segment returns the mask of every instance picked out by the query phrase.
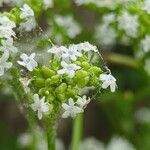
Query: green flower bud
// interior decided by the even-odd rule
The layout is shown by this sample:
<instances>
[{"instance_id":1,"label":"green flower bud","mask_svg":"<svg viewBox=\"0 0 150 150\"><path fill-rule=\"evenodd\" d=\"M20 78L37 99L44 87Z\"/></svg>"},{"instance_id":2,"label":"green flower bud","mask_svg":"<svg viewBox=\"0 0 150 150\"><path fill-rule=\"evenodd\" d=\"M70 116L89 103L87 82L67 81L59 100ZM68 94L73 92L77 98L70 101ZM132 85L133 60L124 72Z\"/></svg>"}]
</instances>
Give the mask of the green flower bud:
<instances>
[{"instance_id":1,"label":"green flower bud","mask_svg":"<svg viewBox=\"0 0 150 150\"><path fill-rule=\"evenodd\" d=\"M33 82L35 87L36 87L40 88L45 86L45 80L41 78L36 78Z\"/></svg>"},{"instance_id":2,"label":"green flower bud","mask_svg":"<svg viewBox=\"0 0 150 150\"><path fill-rule=\"evenodd\" d=\"M77 70L75 77L75 81L79 87L83 87L87 85L89 81L89 76L88 72L83 70L79 70L78 72Z\"/></svg>"},{"instance_id":3,"label":"green flower bud","mask_svg":"<svg viewBox=\"0 0 150 150\"><path fill-rule=\"evenodd\" d=\"M99 76L102 71L101 68L94 66L90 68L89 71L89 72L93 73L97 76Z\"/></svg>"},{"instance_id":4,"label":"green flower bud","mask_svg":"<svg viewBox=\"0 0 150 150\"><path fill-rule=\"evenodd\" d=\"M99 78L95 76L96 77L91 77L90 82L89 81L90 86L96 86L94 87L99 86L100 82Z\"/></svg>"},{"instance_id":5,"label":"green flower bud","mask_svg":"<svg viewBox=\"0 0 150 150\"><path fill-rule=\"evenodd\" d=\"M55 96L54 95L50 93L47 97L48 102L53 102L55 100Z\"/></svg>"},{"instance_id":6,"label":"green flower bud","mask_svg":"<svg viewBox=\"0 0 150 150\"><path fill-rule=\"evenodd\" d=\"M75 63L76 65L81 66L82 63L80 61L76 61Z\"/></svg>"},{"instance_id":7,"label":"green flower bud","mask_svg":"<svg viewBox=\"0 0 150 150\"><path fill-rule=\"evenodd\" d=\"M84 63L83 61L81 66L86 70L88 70L90 68L90 64L88 62L84 61Z\"/></svg>"},{"instance_id":8,"label":"green flower bud","mask_svg":"<svg viewBox=\"0 0 150 150\"><path fill-rule=\"evenodd\" d=\"M70 85L67 89L67 92L66 93L68 98L72 97L76 97L78 94L78 89L74 88L73 89Z\"/></svg>"},{"instance_id":9,"label":"green flower bud","mask_svg":"<svg viewBox=\"0 0 150 150\"><path fill-rule=\"evenodd\" d=\"M61 101L66 99L66 95L67 85L66 83L63 83L57 87L55 91L56 94L58 99L61 100Z\"/></svg>"},{"instance_id":10,"label":"green flower bud","mask_svg":"<svg viewBox=\"0 0 150 150\"><path fill-rule=\"evenodd\" d=\"M35 77L39 77L43 78L43 77L39 68L35 68L31 73L32 76Z\"/></svg>"},{"instance_id":11,"label":"green flower bud","mask_svg":"<svg viewBox=\"0 0 150 150\"><path fill-rule=\"evenodd\" d=\"M44 65L41 69L43 76L46 78L53 77L51 76L55 75L55 72L47 67L45 66Z\"/></svg>"},{"instance_id":12,"label":"green flower bud","mask_svg":"<svg viewBox=\"0 0 150 150\"><path fill-rule=\"evenodd\" d=\"M60 62L56 59L52 59L54 60L50 61L51 68L54 70L58 70L60 65Z\"/></svg>"}]
</instances>

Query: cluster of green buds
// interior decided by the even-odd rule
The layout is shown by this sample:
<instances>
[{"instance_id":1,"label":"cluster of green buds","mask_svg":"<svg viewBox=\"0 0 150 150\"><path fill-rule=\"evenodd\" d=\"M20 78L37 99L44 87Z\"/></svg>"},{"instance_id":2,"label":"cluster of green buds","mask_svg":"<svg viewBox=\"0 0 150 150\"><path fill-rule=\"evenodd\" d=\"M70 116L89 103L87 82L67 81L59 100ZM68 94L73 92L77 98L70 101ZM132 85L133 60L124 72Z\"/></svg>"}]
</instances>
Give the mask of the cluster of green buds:
<instances>
[{"instance_id":1,"label":"cluster of green buds","mask_svg":"<svg viewBox=\"0 0 150 150\"><path fill-rule=\"evenodd\" d=\"M43 112L44 113L48 114L57 109L63 108L64 112L62 116L63 118L67 118L68 116L75 117L79 113L83 112L85 107L89 103L91 99L86 97L89 90L94 90L95 92L103 88L105 89L110 86L111 91L114 92L116 87L116 79L109 73L103 71L101 67L103 66L100 62L100 55L96 46L94 46L87 42L83 42L85 43L75 44L69 45L68 47L62 46L58 47L53 45L48 51L47 55L49 55L49 65L44 65L38 64L33 58L37 55L34 53L29 56L23 54L19 57L21 57L22 61L18 61L19 64L27 68L28 71L30 71L28 78L30 82L28 86L30 88L29 92L32 93L34 102L31 106L38 114L38 118L42 119Z\"/></svg>"}]
</instances>

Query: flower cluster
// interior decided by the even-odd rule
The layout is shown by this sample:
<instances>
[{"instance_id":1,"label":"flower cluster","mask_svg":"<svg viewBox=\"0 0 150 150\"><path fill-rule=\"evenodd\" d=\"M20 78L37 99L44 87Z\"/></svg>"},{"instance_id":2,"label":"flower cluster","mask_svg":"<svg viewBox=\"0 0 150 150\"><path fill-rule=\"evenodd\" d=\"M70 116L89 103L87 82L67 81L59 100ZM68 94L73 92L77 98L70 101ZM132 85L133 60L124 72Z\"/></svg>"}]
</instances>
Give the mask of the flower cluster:
<instances>
[{"instance_id":1,"label":"flower cluster","mask_svg":"<svg viewBox=\"0 0 150 150\"><path fill-rule=\"evenodd\" d=\"M9 59L10 55L17 52L17 48L13 46L13 39L15 36L15 32L13 30L16 26L15 22L10 20L8 17L4 16L0 17L0 36L1 40L0 53L1 51L0 56L1 54L0 61L0 76L4 75L5 70L9 69L10 67L11 69L12 64Z\"/></svg>"},{"instance_id":2,"label":"flower cluster","mask_svg":"<svg viewBox=\"0 0 150 150\"><path fill-rule=\"evenodd\" d=\"M18 50L17 49L14 45L14 38L16 38L16 34L14 29L16 28L16 22L15 22L12 20L11 19L14 19L15 21L19 18L15 19L13 17L14 17L12 13L7 16L13 16L10 20L10 18L6 16L1 16L0 19L0 36L1 40L0 53L0 76L4 75L5 70L6 70L12 67L12 64L11 59L13 55L17 53ZM20 28L25 27L26 31L30 31L31 28L33 28L32 24L31 24L27 21L32 20L34 20L34 13L32 9L26 4L21 9L20 8L21 12L20 11L16 9L16 12L20 14L20 19L26 20L30 25L29 27L27 23L26 25L28 26L24 26L25 24L24 22L20 21L20 24L17 22L20 26ZM15 17L17 17L16 15Z\"/></svg>"},{"instance_id":3,"label":"flower cluster","mask_svg":"<svg viewBox=\"0 0 150 150\"><path fill-rule=\"evenodd\" d=\"M133 3L128 3L125 10L124 8L120 8L118 11L114 11L106 14L102 16L102 22L96 26L95 33L95 37L98 43L102 46L113 46L118 40L121 44L125 45L129 45L133 46L134 49L135 47L135 53L137 57L139 53L140 55L140 59L144 60L143 65L144 63L145 69L148 73L149 75L150 70L148 66L149 66L149 62L150 44L150 34L149 25L150 25L149 21L150 17L149 12L150 12L150 8L149 6L150 2L149 0L146 0L139 2L134 1L134 5Z\"/></svg>"},{"instance_id":4,"label":"flower cluster","mask_svg":"<svg viewBox=\"0 0 150 150\"><path fill-rule=\"evenodd\" d=\"M63 46L58 47L54 45L48 51L50 59L48 66L44 66L39 64L35 61L35 52L29 56L23 53L20 57L23 61L18 61L19 64L26 68L29 72L29 77L31 84L29 84L30 90L33 94L34 103L32 105L33 110L38 113L38 118L42 120L42 115L46 113L50 113L57 105L63 108L64 110L62 117L65 118L70 117L68 116L75 117L79 113L83 112L87 105L90 101L82 91L85 89L93 89L97 90L101 88L105 89L110 86L110 90L114 93L116 86L116 79L110 74L105 73L101 70L99 61L97 59L99 55L98 49L94 46L87 42L83 42L85 43L73 44L67 47Z\"/></svg>"}]
</instances>

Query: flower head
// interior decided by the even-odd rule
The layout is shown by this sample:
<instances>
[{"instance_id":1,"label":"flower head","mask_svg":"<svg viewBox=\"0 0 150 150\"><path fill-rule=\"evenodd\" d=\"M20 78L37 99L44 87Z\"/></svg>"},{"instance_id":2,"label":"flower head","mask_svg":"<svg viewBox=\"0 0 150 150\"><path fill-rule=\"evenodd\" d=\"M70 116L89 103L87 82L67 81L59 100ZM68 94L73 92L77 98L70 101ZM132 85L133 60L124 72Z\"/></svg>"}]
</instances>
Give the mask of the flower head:
<instances>
[{"instance_id":1,"label":"flower head","mask_svg":"<svg viewBox=\"0 0 150 150\"><path fill-rule=\"evenodd\" d=\"M18 63L19 64L25 67L30 71L34 71L32 70L39 65L37 63L34 59L35 57L35 53L33 53L29 56L24 53L22 55L21 53L20 59L21 57L22 61L17 61Z\"/></svg>"},{"instance_id":2,"label":"flower head","mask_svg":"<svg viewBox=\"0 0 150 150\"><path fill-rule=\"evenodd\" d=\"M34 100L34 102L31 106L34 111L37 111L38 117L41 121L43 114L43 113L48 112L50 110L47 102L43 102L45 101L45 97L44 97L41 99L40 99L38 94L34 94L33 98Z\"/></svg>"},{"instance_id":3,"label":"flower head","mask_svg":"<svg viewBox=\"0 0 150 150\"><path fill-rule=\"evenodd\" d=\"M68 104L64 103L62 105L63 109L65 110L63 114L62 115L63 118L66 118L70 116L70 117L74 117L79 113L83 112L83 109L77 106L75 106L75 103L71 97L68 101Z\"/></svg>"},{"instance_id":4,"label":"flower head","mask_svg":"<svg viewBox=\"0 0 150 150\"><path fill-rule=\"evenodd\" d=\"M102 88L105 89L109 87L110 85L110 88L111 92L115 92L116 86L116 79L110 74L102 74L100 75L100 79L102 82Z\"/></svg>"},{"instance_id":5,"label":"flower head","mask_svg":"<svg viewBox=\"0 0 150 150\"><path fill-rule=\"evenodd\" d=\"M67 77L73 78L75 74L75 71L81 69L81 67L76 65L77 64L67 64L66 62L62 61L61 64L61 66L64 68L57 71L58 74L66 74L69 76Z\"/></svg>"}]
</instances>

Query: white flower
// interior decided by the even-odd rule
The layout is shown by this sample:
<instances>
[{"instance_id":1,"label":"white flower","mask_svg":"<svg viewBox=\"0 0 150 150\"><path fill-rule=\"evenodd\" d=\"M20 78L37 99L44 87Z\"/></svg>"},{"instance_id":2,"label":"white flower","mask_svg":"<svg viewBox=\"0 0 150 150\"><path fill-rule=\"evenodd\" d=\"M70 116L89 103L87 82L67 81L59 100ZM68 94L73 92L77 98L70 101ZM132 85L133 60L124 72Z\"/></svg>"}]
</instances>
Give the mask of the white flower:
<instances>
[{"instance_id":1,"label":"white flower","mask_svg":"<svg viewBox=\"0 0 150 150\"><path fill-rule=\"evenodd\" d=\"M118 18L118 23L119 29L124 30L129 37L133 37L133 38L137 37L139 24L138 17L139 16L132 15L127 12L125 12L120 16Z\"/></svg>"},{"instance_id":2,"label":"white flower","mask_svg":"<svg viewBox=\"0 0 150 150\"><path fill-rule=\"evenodd\" d=\"M7 62L8 58L9 58L9 54L8 53L4 53L0 59L0 76L4 75L5 68L6 69L8 69L12 67L12 63L11 62Z\"/></svg>"},{"instance_id":3,"label":"white flower","mask_svg":"<svg viewBox=\"0 0 150 150\"><path fill-rule=\"evenodd\" d=\"M66 118L70 116L70 117L74 117L79 113L84 112L82 111L84 110L79 107L75 106L75 103L71 97L68 101L68 104L64 103L62 105L63 109L65 110L63 114L62 115L63 118Z\"/></svg>"},{"instance_id":4,"label":"white flower","mask_svg":"<svg viewBox=\"0 0 150 150\"><path fill-rule=\"evenodd\" d=\"M15 22L14 22L10 20L8 20L10 19L4 16L3 16L1 17L0 18L0 38L4 38L8 39L12 37L12 36L15 37L15 33L12 29L16 27L16 26Z\"/></svg>"},{"instance_id":5,"label":"white flower","mask_svg":"<svg viewBox=\"0 0 150 150\"><path fill-rule=\"evenodd\" d=\"M20 59L21 57L22 61L17 61L18 63L19 64L25 67L30 71L34 71L32 70L39 65L37 63L34 59L35 57L35 53L33 53L29 56L24 53L22 55L21 53Z\"/></svg>"},{"instance_id":6,"label":"white flower","mask_svg":"<svg viewBox=\"0 0 150 150\"><path fill-rule=\"evenodd\" d=\"M23 30L28 32L34 29L35 29L37 24L36 25L36 21L34 17L29 17L31 18L26 19L26 21L22 23L20 23L19 31L20 29L22 31Z\"/></svg>"},{"instance_id":7,"label":"white flower","mask_svg":"<svg viewBox=\"0 0 150 150\"><path fill-rule=\"evenodd\" d=\"M61 58L63 53L69 50L65 47L63 46L58 47L54 46L48 50L48 52L54 54L59 60Z\"/></svg>"},{"instance_id":8,"label":"white flower","mask_svg":"<svg viewBox=\"0 0 150 150\"><path fill-rule=\"evenodd\" d=\"M101 25L96 27L95 32L95 36L97 40L97 42L103 46L113 45L116 41L117 34L114 28L113 28L107 24L103 24Z\"/></svg>"},{"instance_id":9,"label":"white flower","mask_svg":"<svg viewBox=\"0 0 150 150\"><path fill-rule=\"evenodd\" d=\"M80 51L84 50L83 51L87 52L92 51L97 52L98 51L97 47L93 45L88 42L86 42L78 44L78 50Z\"/></svg>"},{"instance_id":10,"label":"white flower","mask_svg":"<svg viewBox=\"0 0 150 150\"><path fill-rule=\"evenodd\" d=\"M135 150L135 149L132 144L129 143L126 139L119 137L113 137L107 147L107 150Z\"/></svg>"},{"instance_id":11,"label":"white flower","mask_svg":"<svg viewBox=\"0 0 150 150\"><path fill-rule=\"evenodd\" d=\"M91 137L92 138L88 138L83 141L80 145L80 146L79 150L105 150L105 148L104 144L96 139Z\"/></svg>"},{"instance_id":12,"label":"white flower","mask_svg":"<svg viewBox=\"0 0 150 150\"><path fill-rule=\"evenodd\" d=\"M0 38L4 38L8 39L14 37L15 37L16 34L15 33L12 29L7 27L1 26L0 27Z\"/></svg>"},{"instance_id":13,"label":"white flower","mask_svg":"<svg viewBox=\"0 0 150 150\"><path fill-rule=\"evenodd\" d=\"M21 19L25 19L30 17L34 17L34 13L30 6L26 4L25 5L24 3L23 8L20 8L21 12L20 17Z\"/></svg>"},{"instance_id":14,"label":"white flower","mask_svg":"<svg viewBox=\"0 0 150 150\"><path fill-rule=\"evenodd\" d=\"M110 85L110 88L111 92L115 92L116 86L116 79L110 74L102 74L100 75L100 79L102 82L102 88L105 89L109 87Z\"/></svg>"},{"instance_id":15,"label":"white flower","mask_svg":"<svg viewBox=\"0 0 150 150\"><path fill-rule=\"evenodd\" d=\"M16 25L14 21L11 21L8 17L4 16L3 16L1 17L0 18L0 24L5 27L10 28L11 28L11 29L16 27Z\"/></svg>"},{"instance_id":16,"label":"white flower","mask_svg":"<svg viewBox=\"0 0 150 150\"><path fill-rule=\"evenodd\" d=\"M0 51L6 52L10 54L13 53L17 53L18 49L14 46L13 45L13 40L14 39L10 38L6 40L2 40L2 46L0 46Z\"/></svg>"},{"instance_id":17,"label":"white flower","mask_svg":"<svg viewBox=\"0 0 150 150\"><path fill-rule=\"evenodd\" d=\"M34 102L31 106L34 111L37 111L38 117L41 121L43 114L43 113L48 112L50 110L49 107L48 103L46 102L45 101L45 97L44 97L41 99L40 99L38 94L34 94L33 98L34 100Z\"/></svg>"},{"instance_id":18,"label":"white flower","mask_svg":"<svg viewBox=\"0 0 150 150\"><path fill-rule=\"evenodd\" d=\"M144 5L143 9L146 11L147 11L148 14L150 14L150 0L146 0L144 1Z\"/></svg>"},{"instance_id":19,"label":"white flower","mask_svg":"<svg viewBox=\"0 0 150 150\"><path fill-rule=\"evenodd\" d=\"M78 97L77 102L76 102L80 107L81 108L83 109L87 107L86 106L90 103L90 98L87 99L86 95L82 96L84 97Z\"/></svg>"},{"instance_id":20,"label":"white flower","mask_svg":"<svg viewBox=\"0 0 150 150\"><path fill-rule=\"evenodd\" d=\"M60 26L64 28L67 34L70 38L74 38L81 32L81 28L77 22L75 21L71 15L63 16L56 15L55 18L54 17L56 23Z\"/></svg>"},{"instance_id":21,"label":"white flower","mask_svg":"<svg viewBox=\"0 0 150 150\"><path fill-rule=\"evenodd\" d=\"M62 60L61 65L63 68L63 69L57 71L58 74L66 74L69 76L67 77L73 78L75 74L75 71L81 69L81 67L76 65L77 64L67 64L67 63L63 61Z\"/></svg>"},{"instance_id":22,"label":"white flower","mask_svg":"<svg viewBox=\"0 0 150 150\"><path fill-rule=\"evenodd\" d=\"M144 37L146 38L141 41L141 49L145 52L149 52L150 50L150 36L147 35L148 36Z\"/></svg>"},{"instance_id":23,"label":"white flower","mask_svg":"<svg viewBox=\"0 0 150 150\"><path fill-rule=\"evenodd\" d=\"M69 50L64 51L66 52L62 54L62 58L65 62L66 61L71 59L72 61L76 61L78 57L82 56L82 54L78 51L78 47L75 45L70 45L68 49Z\"/></svg>"},{"instance_id":24,"label":"white flower","mask_svg":"<svg viewBox=\"0 0 150 150\"><path fill-rule=\"evenodd\" d=\"M54 4L53 0L43 0L45 9L52 8Z\"/></svg>"}]
</instances>

